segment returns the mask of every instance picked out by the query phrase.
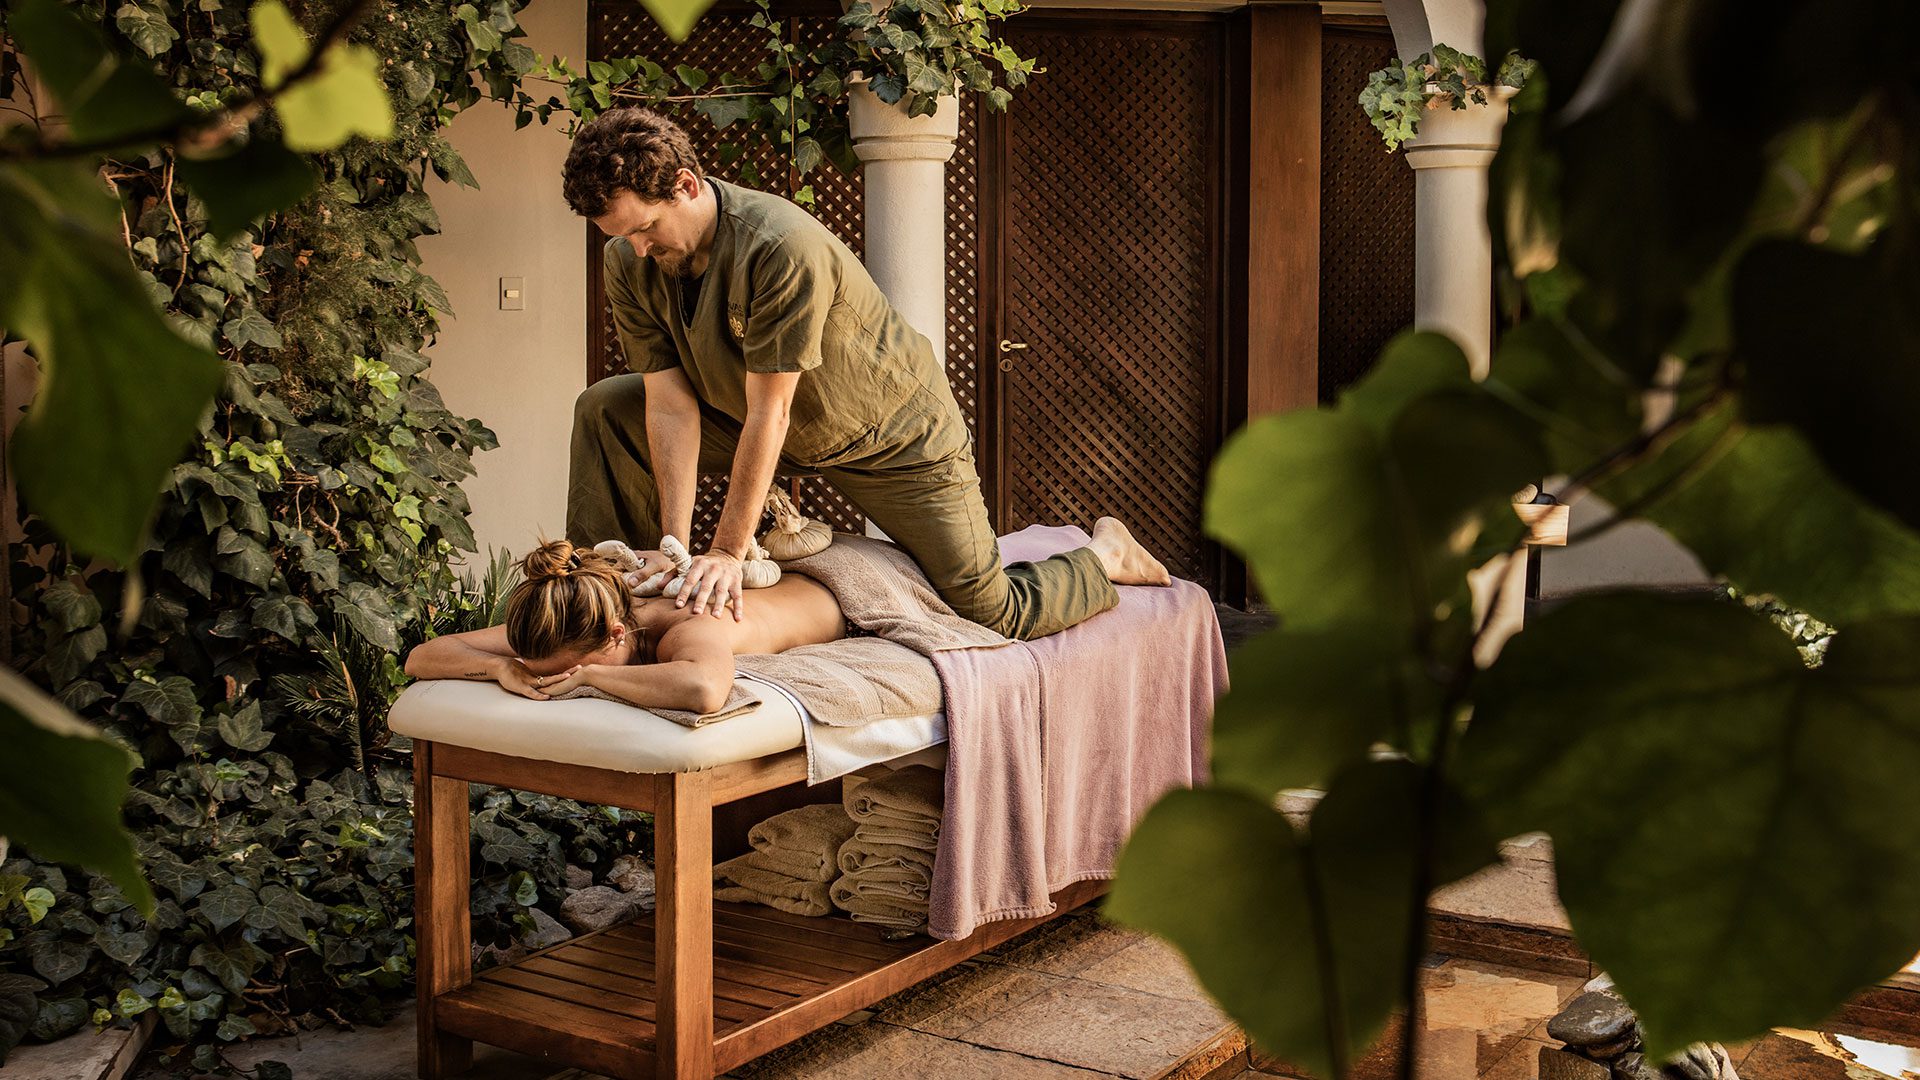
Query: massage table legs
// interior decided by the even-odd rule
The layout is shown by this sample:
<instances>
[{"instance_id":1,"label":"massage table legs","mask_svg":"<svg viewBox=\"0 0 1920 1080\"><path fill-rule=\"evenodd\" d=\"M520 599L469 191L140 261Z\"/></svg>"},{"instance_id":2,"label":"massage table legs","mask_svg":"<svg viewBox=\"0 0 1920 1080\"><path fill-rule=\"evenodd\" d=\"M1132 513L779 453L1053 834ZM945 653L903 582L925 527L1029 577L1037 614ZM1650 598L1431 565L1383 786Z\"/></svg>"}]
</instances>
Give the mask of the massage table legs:
<instances>
[{"instance_id":1,"label":"massage table legs","mask_svg":"<svg viewBox=\"0 0 1920 1080\"><path fill-rule=\"evenodd\" d=\"M657 1078L713 1076L713 1000L712 806L708 772L654 774L654 831L656 887L655 940L657 1010L656 1029Z\"/></svg>"},{"instance_id":2,"label":"massage table legs","mask_svg":"<svg viewBox=\"0 0 1920 1080\"><path fill-rule=\"evenodd\" d=\"M415 763L414 840L416 904L416 961L418 1053L418 1075L435 1080L460 1074L471 1066L472 1040L442 1033L435 1024L434 1001L439 994L467 984L472 978L471 958L469 834L470 816L467 781L434 776L432 768L433 743L418 740L414 746Z\"/></svg>"}]
</instances>

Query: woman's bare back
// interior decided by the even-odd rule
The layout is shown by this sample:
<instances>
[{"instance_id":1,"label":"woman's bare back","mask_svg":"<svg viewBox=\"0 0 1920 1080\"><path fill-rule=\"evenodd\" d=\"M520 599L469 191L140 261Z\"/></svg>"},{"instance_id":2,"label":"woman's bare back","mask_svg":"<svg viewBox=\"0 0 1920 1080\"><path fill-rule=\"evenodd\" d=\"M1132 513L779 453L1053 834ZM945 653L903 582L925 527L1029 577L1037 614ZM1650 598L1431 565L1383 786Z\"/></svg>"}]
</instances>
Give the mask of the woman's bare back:
<instances>
[{"instance_id":1,"label":"woman's bare back","mask_svg":"<svg viewBox=\"0 0 1920 1080\"><path fill-rule=\"evenodd\" d=\"M693 614L691 608L676 607L673 599L662 597L634 600L630 616L635 630L643 633L653 655L649 658L636 649L635 662L673 660L700 644L710 648L722 642L733 655L781 652L793 647L836 640L845 635L845 618L832 592L806 576L788 573L771 587L746 591L743 600L743 617L736 620L730 610L716 618L712 613Z\"/></svg>"}]
</instances>

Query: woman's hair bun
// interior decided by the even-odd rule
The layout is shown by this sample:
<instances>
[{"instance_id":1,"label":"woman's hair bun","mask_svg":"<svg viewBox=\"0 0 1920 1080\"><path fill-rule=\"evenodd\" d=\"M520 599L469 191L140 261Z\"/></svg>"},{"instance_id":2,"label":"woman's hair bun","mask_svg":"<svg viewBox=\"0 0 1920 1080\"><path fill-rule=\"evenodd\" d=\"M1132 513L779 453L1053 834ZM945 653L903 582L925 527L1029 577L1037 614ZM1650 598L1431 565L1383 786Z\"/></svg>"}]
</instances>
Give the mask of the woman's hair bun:
<instances>
[{"instance_id":1,"label":"woman's hair bun","mask_svg":"<svg viewBox=\"0 0 1920 1080\"><path fill-rule=\"evenodd\" d=\"M537 580L542 578L562 576L579 565L574 545L565 539L546 541L523 558L521 565L523 576L528 580Z\"/></svg>"}]
</instances>

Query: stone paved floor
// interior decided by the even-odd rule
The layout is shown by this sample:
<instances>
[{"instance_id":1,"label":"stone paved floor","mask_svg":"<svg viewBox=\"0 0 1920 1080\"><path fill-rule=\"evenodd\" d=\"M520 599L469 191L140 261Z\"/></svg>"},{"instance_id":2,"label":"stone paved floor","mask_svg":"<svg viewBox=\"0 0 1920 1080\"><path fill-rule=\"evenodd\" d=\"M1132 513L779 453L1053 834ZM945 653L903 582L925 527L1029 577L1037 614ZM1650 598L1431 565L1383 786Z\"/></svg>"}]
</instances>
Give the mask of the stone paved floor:
<instances>
[{"instance_id":1,"label":"stone paved floor","mask_svg":"<svg viewBox=\"0 0 1920 1080\"><path fill-rule=\"evenodd\" d=\"M1561 1045L1545 1034L1545 1021L1589 982L1585 979L1471 960L1438 958L1426 974L1423 1002L1428 1012L1418 1050L1416 1073L1418 1080L1532 1080L1537 1077L1540 1049ZM1741 1080L1912 1080L1920 1075L1920 1036L1838 1023L1820 1031L1778 1029L1757 1040L1727 1048ZM1396 1075L1405 1040L1405 1024L1397 1020L1375 1048L1353 1068L1351 1080L1392 1080ZM1261 1080L1302 1075L1285 1064L1256 1053L1238 1069L1219 1072L1216 1080Z\"/></svg>"},{"instance_id":2,"label":"stone paved floor","mask_svg":"<svg viewBox=\"0 0 1920 1080\"><path fill-rule=\"evenodd\" d=\"M853 1080L910 1077L1127 1077L1142 1080L1164 1076L1197 1051L1232 1031L1231 1025L1194 982L1181 956L1145 934L1104 923L1094 912L1081 911L1053 921L882 1002L865 1012L747 1064L729 1075L756 1080L801 1080L814 1077Z\"/></svg>"}]
</instances>

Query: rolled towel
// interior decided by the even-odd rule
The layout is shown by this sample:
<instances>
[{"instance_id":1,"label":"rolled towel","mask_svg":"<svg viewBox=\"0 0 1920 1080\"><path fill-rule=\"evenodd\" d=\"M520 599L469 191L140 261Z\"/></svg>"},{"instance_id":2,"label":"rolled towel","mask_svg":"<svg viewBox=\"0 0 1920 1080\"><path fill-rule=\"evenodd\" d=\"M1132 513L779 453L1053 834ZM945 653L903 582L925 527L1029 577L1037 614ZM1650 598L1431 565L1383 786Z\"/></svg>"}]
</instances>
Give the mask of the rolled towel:
<instances>
[{"instance_id":1,"label":"rolled towel","mask_svg":"<svg viewBox=\"0 0 1920 1080\"><path fill-rule=\"evenodd\" d=\"M759 865L808 881L829 882L840 872L836 862L837 853L853 836L856 826L840 803L809 805L777 814L753 826L748 832L748 842L762 855Z\"/></svg>"},{"instance_id":2,"label":"rolled towel","mask_svg":"<svg viewBox=\"0 0 1920 1080\"><path fill-rule=\"evenodd\" d=\"M869 838L866 828L862 827L838 849L837 864L840 871L847 873L884 869L912 870L930 879L934 861L934 852L926 848L875 841Z\"/></svg>"},{"instance_id":3,"label":"rolled towel","mask_svg":"<svg viewBox=\"0 0 1920 1080\"><path fill-rule=\"evenodd\" d=\"M754 851L716 865L713 869L715 884L714 899L724 901L740 901L757 903L791 913L806 916L825 916L833 911L828 882L800 880L768 867L762 859L762 853Z\"/></svg>"},{"instance_id":4,"label":"rolled towel","mask_svg":"<svg viewBox=\"0 0 1920 1080\"><path fill-rule=\"evenodd\" d=\"M860 784L845 796L844 803L849 816L860 826L871 824L897 830L914 830L936 837L944 806L944 774L940 771L924 765L910 765Z\"/></svg>"},{"instance_id":5,"label":"rolled towel","mask_svg":"<svg viewBox=\"0 0 1920 1080\"><path fill-rule=\"evenodd\" d=\"M885 883L863 881L861 875L842 875L833 884L829 893L834 906L848 913L852 920L906 930L924 930L928 920L928 904L924 897L917 899L900 897L896 890Z\"/></svg>"}]
</instances>

